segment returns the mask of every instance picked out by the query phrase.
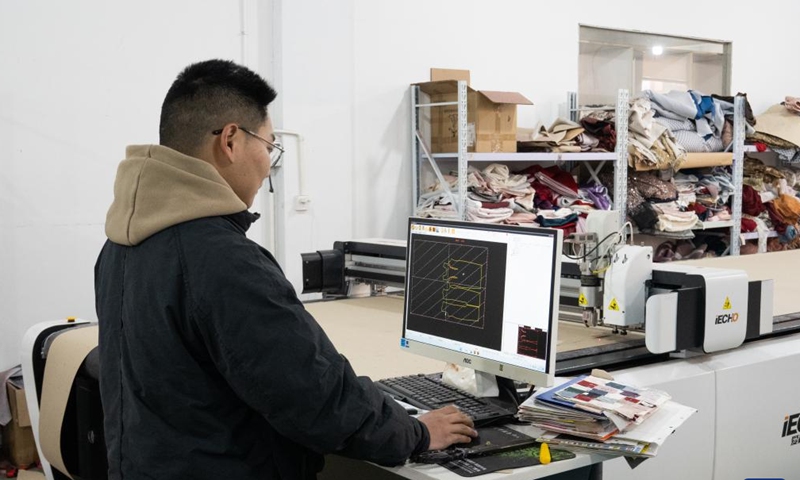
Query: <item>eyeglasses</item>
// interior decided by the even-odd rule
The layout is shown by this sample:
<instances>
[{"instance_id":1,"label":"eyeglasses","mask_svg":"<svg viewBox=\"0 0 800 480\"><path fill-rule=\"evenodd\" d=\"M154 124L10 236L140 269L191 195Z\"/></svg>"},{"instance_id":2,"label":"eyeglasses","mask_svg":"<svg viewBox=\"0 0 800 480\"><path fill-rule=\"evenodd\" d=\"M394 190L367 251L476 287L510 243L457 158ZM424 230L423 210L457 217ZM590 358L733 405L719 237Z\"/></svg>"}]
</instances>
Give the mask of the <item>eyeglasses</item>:
<instances>
[{"instance_id":1,"label":"eyeglasses","mask_svg":"<svg viewBox=\"0 0 800 480\"><path fill-rule=\"evenodd\" d=\"M270 169L277 167L285 151L280 144L274 143L248 129L238 125L237 128L265 143L269 147L273 147L267 149L271 160ZM269 192L274 194L274 191L270 174L268 178L269 184ZM214 135L220 135L224 129L219 129L211 132ZM273 157L274 153L277 149L277 156Z\"/></svg>"}]
</instances>

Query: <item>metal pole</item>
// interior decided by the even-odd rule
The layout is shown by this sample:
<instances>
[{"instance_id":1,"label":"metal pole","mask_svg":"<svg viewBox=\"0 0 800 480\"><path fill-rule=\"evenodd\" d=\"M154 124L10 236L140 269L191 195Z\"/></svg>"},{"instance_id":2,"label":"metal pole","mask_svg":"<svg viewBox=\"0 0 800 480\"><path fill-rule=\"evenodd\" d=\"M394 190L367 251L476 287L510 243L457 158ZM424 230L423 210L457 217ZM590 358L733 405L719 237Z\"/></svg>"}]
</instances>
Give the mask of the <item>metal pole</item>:
<instances>
[{"instance_id":1,"label":"metal pole","mask_svg":"<svg viewBox=\"0 0 800 480\"><path fill-rule=\"evenodd\" d=\"M467 82L462 80L458 82L458 182L458 205L456 206L460 219L466 220L467 171L468 173L467 158L467 145L468 141L467 120Z\"/></svg>"},{"instance_id":2,"label":"metal pole","mask_svg":"<svg viewBox=\"0 0 800 480\"><path fill-rule=\"evenodd\" d=\"M574 122L578 122L579 113L577 109L577 92L567 92L567 114L569 119Z\"/></svg>"},{"instance_id":3,"label":"metal pole","mask_svg":"<svg viewBox=\"0 0 800 480\"><path fill-rule=\"evenodd\" d=\"M619 89L617 101L615 122L616 134L616 156L614 190L614 208L618 210L619 214L619 226L624 225L627 220L627 214L626 210L627 200L627 180L628 158L628 131L629 109L629 93L627 89Z\"/></svg>"},{"instance_id":4,"label":"metal pole","mask_svg":"<svg viewBox=\"0 0 800 480\"><path fill-rule=\"evenodd\" d=\"M411 151L412 164L411 168L412 172L412 197L411 216L416 216L419 205L420 185L419 186L420 171L420 161L417 137L418 121L418 110L417 106L418 100L418 86L412 85L410 88L410 106L411 120L410 129Z\"/></svg>"},{"instance_id":5,"label":"metal pole","mask_svg":"<svg viewBox=\"0 0 800 480\"><path fill-rule=\"evenodd\" d=\"M743 156L745 133L744 104L744 96L737 95L734 100L734 122L733 155L733 183L736 190L733 197L732 208L732 218L733 224L731 228L730 249L730 255L739 255L741 243L742 196L743 178L743 166L744 160Z\"/></svg>"}]
</instances>

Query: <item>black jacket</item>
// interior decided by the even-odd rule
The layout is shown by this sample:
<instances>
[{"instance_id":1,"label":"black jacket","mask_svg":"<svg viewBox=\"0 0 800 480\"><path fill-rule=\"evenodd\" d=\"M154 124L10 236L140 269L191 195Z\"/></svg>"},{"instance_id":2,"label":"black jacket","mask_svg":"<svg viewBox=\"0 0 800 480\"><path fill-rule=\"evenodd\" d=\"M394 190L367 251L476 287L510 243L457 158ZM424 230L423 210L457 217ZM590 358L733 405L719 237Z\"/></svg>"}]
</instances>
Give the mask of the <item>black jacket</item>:
<instances>
[{"instance_id":1,"label":"black jacket","mask_svg":"<svg viewBox=\"0 0 800 480\"><path fill-rule=\"evenodd\" d=\"M246 211L232 214L205 217L170 225L142 239L107 241L95 268L96 305L100 329L101 386L110 479L309 479L323 466L323 454L335 453L388 465L399 464L416 451L427 449L428 433L424 426L382 395L368 378L356 376L347 360L339 354L315 320L306 311L270 253L245 237L245 232L256 216ZM142 213L131 207L127 230L112 222L113 206L109 214L107 231L134 231L130 219ZM122 164L115 188L115 204L120 202ZM148 162L159 161L159 152L148 151L142 172ZM137 175L138 190L146 175Z\"/></svg>"}]
</instances>

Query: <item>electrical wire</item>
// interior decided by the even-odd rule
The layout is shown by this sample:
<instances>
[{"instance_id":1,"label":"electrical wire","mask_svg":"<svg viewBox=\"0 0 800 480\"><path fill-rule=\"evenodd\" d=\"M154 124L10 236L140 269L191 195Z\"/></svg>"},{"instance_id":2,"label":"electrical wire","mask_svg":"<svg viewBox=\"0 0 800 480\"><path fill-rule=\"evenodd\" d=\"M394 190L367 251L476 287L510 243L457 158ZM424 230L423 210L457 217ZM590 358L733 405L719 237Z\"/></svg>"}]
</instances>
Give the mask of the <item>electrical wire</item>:
<instances>
[{"instance_id":1,"label":"electrical wire","mask_svg":"<svg viewBox=\"0 0 800 480\"><path fill-rule=\"evenodd\" d=\"M581 256L572 256L565 254L568 258L575 260L582 260L586 258L593 253L598 250L600 246L610 238L614 236L620 236L620 231L614 232L608 235L598 242L596 246L585 254Z\"/></svg>"},{"instance_id":2,"label":"electrical wire","mask_svg":"<svg viewBox=\"0 0 800 480\"><path fill-rule=\"evenodd\" d=\"M618 241L610 245L603 254L598 258L598 265L603 258L607 258L608 264L605 268L596 268L598 269L592 273L598 274L603 273L610 268L611 262L611 258L609 254L613 249L616 246L620 244L624 244L626 239L625 233L626 227L630 229L631 239L631 245L634 245L633 241L633 237L634 233L632 223L628 221L620 228L617 233L619 237Z\"/></svg>"},{"instance_id":3,"label":"electrical wire","mask_svg":"<svg viewBox=\"0 0 800 480\"><path fill-rule=\"evenodd\" d=\"M598 255L598 259L596 267L591 273L598 275L605 273L611 266L611 259L609 253L618 245L626 241L625 229L629 229L631 237L631 245L634 245L633 240L634 231L631 222L626 222L619 230L608 235L604 238L592 249L584 254L580 255L575 254L575 244L572 245L573 255L565 254L568 258L575 260L583 260L599 249L609 238L616 236L617 238L613 243L609 244L602 254ZM604 259L608 263L604 266L601 266Z\"/></svg>"},{"instance_id":4,"label":"electrical wire","mask_svg":"<svg viewBox=\"0 0 800 480\"><path fill-rule=\"evenodd\" d=\"M602 268L597 270L593 270L592 273L596 275L602 274L610 268L610 264Z\"/></svg>"},{"instance_id":5,"label":"electrical wire","mask_svg":"<svg viewBox=\"0 0 800 480\"><path fill-rule=\"evenodd\" d=\"M623 233L626 226L629 227L630 231L630 245L635 245L634 240L634 229L631 222L627 221L623 226L621 230Z\"/></svg>"}]
</instances>

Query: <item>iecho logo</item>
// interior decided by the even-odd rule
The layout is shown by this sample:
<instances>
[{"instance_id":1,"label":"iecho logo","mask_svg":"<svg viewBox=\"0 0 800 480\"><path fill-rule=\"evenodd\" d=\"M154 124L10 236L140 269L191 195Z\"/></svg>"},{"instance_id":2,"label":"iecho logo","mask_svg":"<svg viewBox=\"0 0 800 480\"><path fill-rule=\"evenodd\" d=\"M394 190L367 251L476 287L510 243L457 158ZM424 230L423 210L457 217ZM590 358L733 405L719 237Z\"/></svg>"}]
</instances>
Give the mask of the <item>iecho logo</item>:
<instances>
[{"instance_id":1,"label":"iecho logo","mask_svg":"<svg viewBox=\"0 0 800 480\"><path fill-rule=\"evenodd\" d=\"M791 439L791 445L797 445L800 441L800 426L797 421L800 420L800 413L790 415L786 415L784 421L782 431L782 437L792 436Z\"/></svg>"}]
</instances>

